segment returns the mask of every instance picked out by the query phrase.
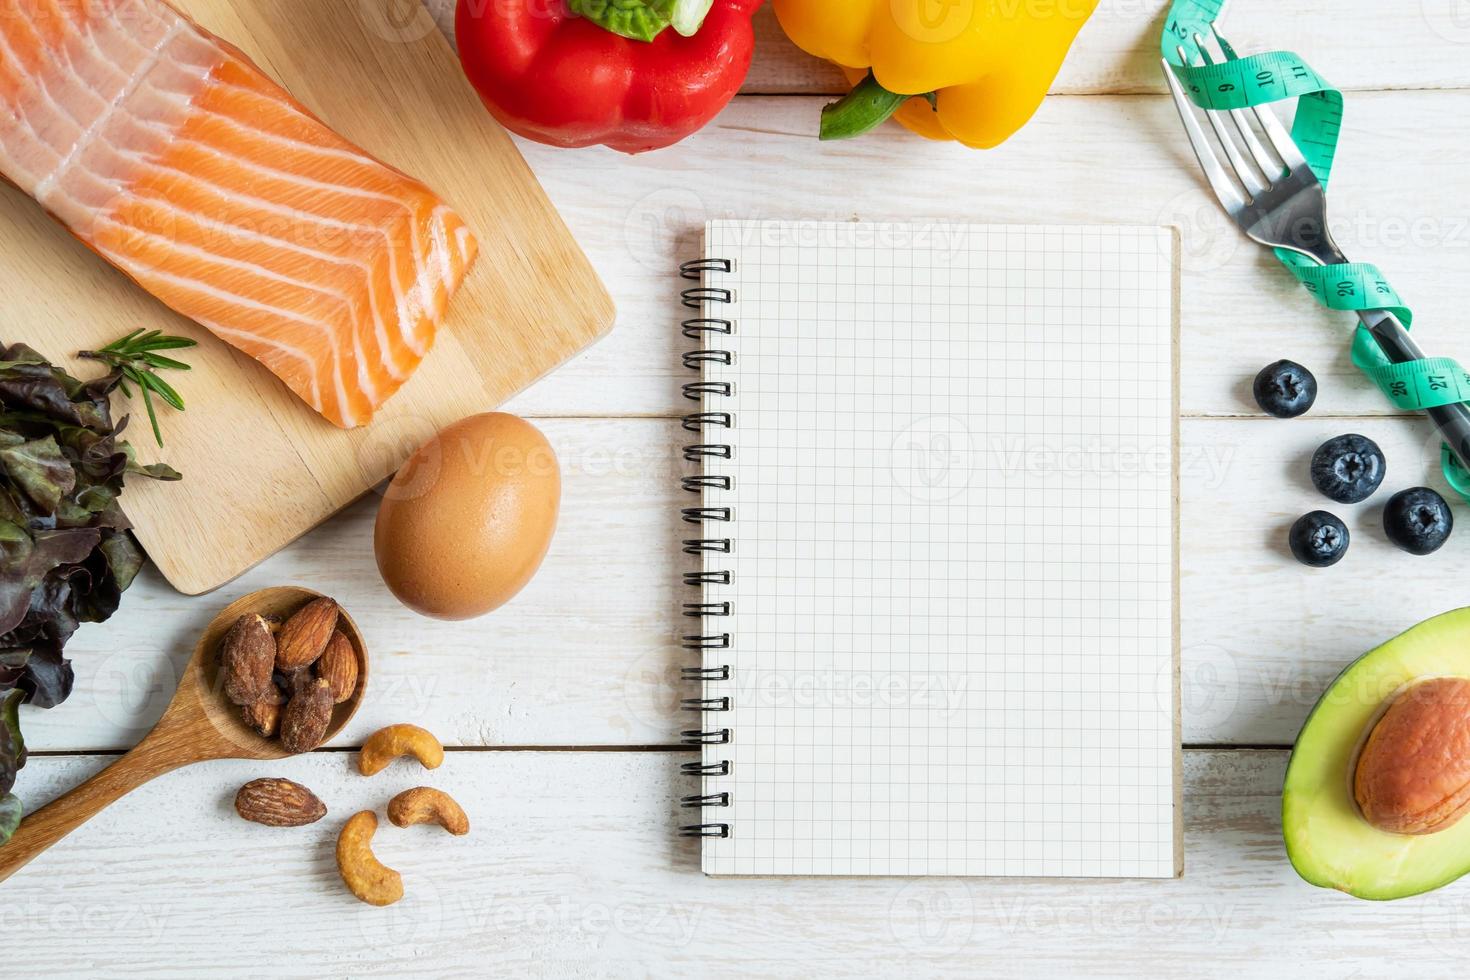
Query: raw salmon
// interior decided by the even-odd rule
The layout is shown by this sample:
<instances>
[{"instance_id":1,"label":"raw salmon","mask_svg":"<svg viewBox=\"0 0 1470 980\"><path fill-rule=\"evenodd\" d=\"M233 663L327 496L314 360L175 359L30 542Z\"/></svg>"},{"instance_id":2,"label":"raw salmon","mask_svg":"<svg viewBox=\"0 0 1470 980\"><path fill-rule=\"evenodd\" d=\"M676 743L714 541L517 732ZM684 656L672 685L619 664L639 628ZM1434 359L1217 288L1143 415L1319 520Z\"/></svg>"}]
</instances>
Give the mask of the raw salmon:
<instances>
[{"instance_id":1,"label":"raw salmon","mask_svg":"<svg viewBox=\"0 0 1470 980\"><path fill-rule=\"evenodd\" d=\"M403 384L429 350L447 306L477 254L477 242L461 218L422 183L384 164L333 132L234 47L202 29L160 0L0 0L0 173L34 198L81 240L164 302L262 363L323 416L343 428L361 425Z\"/></svg>"}]
</instances>

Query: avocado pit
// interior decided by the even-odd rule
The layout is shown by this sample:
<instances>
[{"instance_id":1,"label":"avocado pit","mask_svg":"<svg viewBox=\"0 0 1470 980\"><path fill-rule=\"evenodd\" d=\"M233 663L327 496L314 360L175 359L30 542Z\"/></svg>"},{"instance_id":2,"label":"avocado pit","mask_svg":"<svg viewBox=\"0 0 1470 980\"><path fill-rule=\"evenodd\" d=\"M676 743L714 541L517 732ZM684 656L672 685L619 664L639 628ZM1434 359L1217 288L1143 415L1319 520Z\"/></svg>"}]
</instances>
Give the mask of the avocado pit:
<instances>
[{"instance_id":1,"label":"avocado pit","mask_svg":"<svg viewBox=\"0 0 1470 980\"><path fill-rule=\"evenodd\" d=\"M1354 797L1364 819L1375 828L1390 833L1410 835L1435 834L1457 823L1470 808L1470 677L1437 677L1418 682L1398 695L1375 724L1359 755L1353 779Z\"/></svg>"}]
</instances>

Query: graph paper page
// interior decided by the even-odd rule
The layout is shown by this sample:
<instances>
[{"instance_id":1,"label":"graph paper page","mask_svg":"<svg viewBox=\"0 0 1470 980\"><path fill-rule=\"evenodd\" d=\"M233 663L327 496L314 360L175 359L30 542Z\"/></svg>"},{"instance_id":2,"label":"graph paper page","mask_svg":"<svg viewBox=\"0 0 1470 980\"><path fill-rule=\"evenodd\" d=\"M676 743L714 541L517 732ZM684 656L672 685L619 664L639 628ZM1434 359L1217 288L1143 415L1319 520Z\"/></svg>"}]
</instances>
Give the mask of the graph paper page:
<instances>
[{"instance_id":1,"label":"graph paper page","mask_svg":"<svg viewBox=\"0 0 1470 980\"><path fill-rule=\"evenodd\" d=\"M728 793L728 806L702 810L702 819L726 824L729 836L704 841L703 870L718 875L955 875L1165 877L1179 874L1175 614L1175 240L1167 228L910 225L717 221L706 227L706 255L732 263L703 284L730 290L729 303L706 303L705 316L730 320L731 332L704 345L729 348L731 364L706 363L703 379L731 384L730 396L707 395L703 410L731 412L731 427L705 431L703 442L730 444L730 458L707 459L703 472L731 476L730 490L706 490L705 507L731 507L730 521L705 524L706 537L729 537L730 552L705 555L705 570L730 572L730 584L706 586L703 602L730 602L729 616L706 619L706 632L730 634L730 648L705 652L705 666L729 665L730 680L706 683L705 698L729 697L729 711L705 714L705 729L729 729L729 742L704 746L705 764L729 763L728 774L704 778L704 794Z\"/></svg>"}]
</instances>

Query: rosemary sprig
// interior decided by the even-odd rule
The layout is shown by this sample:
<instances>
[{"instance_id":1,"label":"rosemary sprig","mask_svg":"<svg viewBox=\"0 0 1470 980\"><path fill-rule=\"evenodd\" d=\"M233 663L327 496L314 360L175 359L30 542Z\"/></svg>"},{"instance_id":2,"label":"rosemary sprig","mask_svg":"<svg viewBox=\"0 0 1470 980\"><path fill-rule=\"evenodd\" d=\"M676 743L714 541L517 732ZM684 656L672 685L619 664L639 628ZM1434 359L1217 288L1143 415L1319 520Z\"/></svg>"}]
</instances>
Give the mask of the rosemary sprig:
<instances>
[{"instance_id":1,"label":"rosemary sprig","mask_svg":"<svg viewBox=\"0 0 1470 980\"><path fill-rule=\"evenodd\" d=\"M122 374L120 389L126 397L132 398L131 382L141 393L156 441L161 448L164 444L153 401L154 394L176 410L185 411L185 404L182 396L155 372L162 370L190 370L190 365L163 355L161 351L186 349L196 346L197 342L191 339L167 335L158 330L148 331L138 329L96 351L81 351L78 356L104 362Z\"/></svg>"}]
</instances>

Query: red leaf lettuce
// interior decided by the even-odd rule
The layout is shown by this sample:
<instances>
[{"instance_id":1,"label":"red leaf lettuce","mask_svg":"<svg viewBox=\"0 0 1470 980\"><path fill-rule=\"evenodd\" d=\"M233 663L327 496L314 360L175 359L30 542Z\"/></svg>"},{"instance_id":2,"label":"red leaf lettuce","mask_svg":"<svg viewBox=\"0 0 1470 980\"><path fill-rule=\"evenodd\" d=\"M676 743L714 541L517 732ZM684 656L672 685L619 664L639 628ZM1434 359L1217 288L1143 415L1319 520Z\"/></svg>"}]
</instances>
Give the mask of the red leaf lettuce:
<instances>
[{"instance_id":1,"label":"red leaf lettuce","mask_svg":"<svg viewBox=\"0 0 1470 980\"><path fill-rule=\"evenodd\" d=\"M167 466L138 467L127 443L117 439L128 420L113 424L108 396L121 380L117 371L87 383L77 380L25 345L17 344L0 351L0 844L7 840L19 823L22 808L11 790L26 755L17 712L21 701L49 709L66 699L73 685L73 671L62 650L81 622L102 622L111 616L145 560L118 502L127 474L174 481L180 476Z\"/></svg>"}]
</instances>

